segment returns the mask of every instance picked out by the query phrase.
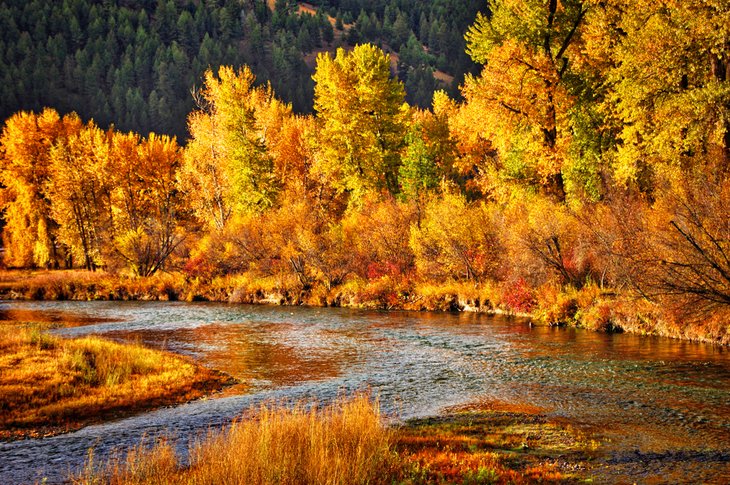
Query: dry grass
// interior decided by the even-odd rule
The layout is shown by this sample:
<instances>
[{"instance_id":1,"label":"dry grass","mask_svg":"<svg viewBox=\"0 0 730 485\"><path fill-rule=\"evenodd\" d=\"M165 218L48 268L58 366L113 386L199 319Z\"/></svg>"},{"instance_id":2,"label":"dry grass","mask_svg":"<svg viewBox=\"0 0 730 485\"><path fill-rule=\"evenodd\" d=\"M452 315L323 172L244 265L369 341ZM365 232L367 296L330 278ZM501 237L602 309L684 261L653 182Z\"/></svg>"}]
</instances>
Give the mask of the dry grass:
<instances>
[{"instance_id":1,"label":"dry grass","mask_svg":"<svg viewBox=\"0 0 730 485\"><path fill-rule=\"evenodd\" d=\"M250 416L223 430L212 432L189 447L190 463L185 467L170 441L162 440L151 446L142 445L105 463L97 464L91 454L84 470L70 480L78 484L349 484L516 483L553 483L576 482L582 478L572 472L565 474L555 462L555 457L585 459L592 445L568 427L549 422L535 408L510 406L500 403L450 413L443 417L416 421L397 429L384 427L377 402L371 402L367 396L362 395L324 407L268 405L249 411ZM581 460L570 464L572 471L583 466Z\"/></svg>"},{"instance_id":2,"label":"dry grass","mask_svg":"<svg viewBox=\"0 0 730 485\"><path fill-rule=\"evenodd\" d=\"M265 405L250 411L253 416L235 422L228 428L212 432L190 447L190 466L184 468L172 445L164 439L148 449L143 445L101 466L94 465L93 456L82 473L72 478L74 483L149 484L160 483L195 484L348 484L382 483L382 478L390 475L392 433L383 425L377 402L372 404L366 396L360 396L325 407L307 406L300 403L290 407L282 405Z\"/></svg>"},{"instance_id":3,"label":"dry grass","mask_svg":"<svg viewBox=\"0 0 730 485\"><path fill-rule=\"evenodd\" d=\"M0 328L0 437L38 436L72 430L88 423L150 407L186 401L221 387L224 381L222 376L180 357L135 345L118 344L95 337L67 340L44 333L40 327L14 323L1 323Z\"/></svg>"},{"instance_id":4,"label":"dry grass","mask_svg":"<svg viewBox=\"0 0 730 485\"><path fill-rule=\"evenodd\" d=\"M440 283L422 282L415 287L415 294L419 296L415 301L412 309L427 310L453 310L462 309L467 307L479 311L492 311L500 305L500 290L493 285L487 282L477 285L472 282L463 282L449 281Z\"/></svg>"},{"instance_id":5,"label":"dry grass","mask_svg":"<svg viewBox=\"0 0 730 485\"><path fill-rule=\"evenodd\" d=\"M0 294L3 298L16 299L51 300L175 300L184 298L183 291L186 283L183 275L159 273L148 278L129 277L101 271L94 272L81 270L56 270L52 271L42 270L0 270Z\"/></svg>"}]
</instances>

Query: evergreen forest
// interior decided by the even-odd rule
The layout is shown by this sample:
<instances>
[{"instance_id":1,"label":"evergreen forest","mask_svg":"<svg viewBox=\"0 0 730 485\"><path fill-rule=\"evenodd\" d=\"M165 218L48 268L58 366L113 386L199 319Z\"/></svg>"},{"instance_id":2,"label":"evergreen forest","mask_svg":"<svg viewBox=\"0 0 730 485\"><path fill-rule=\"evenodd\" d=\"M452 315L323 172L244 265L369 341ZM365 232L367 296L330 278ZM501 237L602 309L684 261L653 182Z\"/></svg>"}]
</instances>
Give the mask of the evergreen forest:
<instances>
[{"instance_id":1,"label":"evergreen forest","mask_svg":"<svg viewBox=\"0 0 730 485\"><path fill-rule=\"evenodd\" d=\"M122 130L144 133L153 131L186 139L186 116L194 106L191 92L201 85L205 69L217 70L221 65L250 66L260 85L270 82L281 99L292 104L295 113L312 112L314 61L317 53L371 41L395 55L393 68L405 85L409 102L427 108L436 89L445 88L455 93L465 74L478 68L466 54L463 34L484 2L479 0L435 1L422 2L417 0L316 2L301 5L294 1L236 0L147 0L131 1L87 0L12 0L0 2L0 80L5 85L0 96L0 120L19 110L39 110L49 105L62 113L74 112L105 127L113 125Z\"/></svg>"}]
</instances>

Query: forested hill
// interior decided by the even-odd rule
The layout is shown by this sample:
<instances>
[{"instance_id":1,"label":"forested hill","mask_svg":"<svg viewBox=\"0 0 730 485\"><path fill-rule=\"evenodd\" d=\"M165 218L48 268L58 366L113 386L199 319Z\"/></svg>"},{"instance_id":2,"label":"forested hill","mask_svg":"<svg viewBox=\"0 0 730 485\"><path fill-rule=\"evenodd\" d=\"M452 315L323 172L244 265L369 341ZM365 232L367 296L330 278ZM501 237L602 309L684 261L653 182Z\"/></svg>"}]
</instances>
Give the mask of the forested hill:
<instances>
[{"instance_id":1,"label":"forested hill","mask_svg":"<svg viewBox=\"0 0 730 485\"><path fill-rule=\"evenodd\" d=\"M423 106L430 104L434 89L444 88L455 94L464 73L476 67L465 53L463 34L486 3L482 0L316 0L306 4L288 0L5 0L0 3L0 80L4 86L0 94L0 121L20 110L37 110L49 106L61 112L77 112L83 119L93 118L101 127L114 123L118 129L173 134L182 139L186 137L186 115L194 108L191 90L200 84L206 67L249 64L260 82L270 81L278 96L301 112L311 111L313 94L312 76L315 53L361 42L374 42L395 55L399 77L405 82L408 102Z\"/></svg>"}]
</instances>

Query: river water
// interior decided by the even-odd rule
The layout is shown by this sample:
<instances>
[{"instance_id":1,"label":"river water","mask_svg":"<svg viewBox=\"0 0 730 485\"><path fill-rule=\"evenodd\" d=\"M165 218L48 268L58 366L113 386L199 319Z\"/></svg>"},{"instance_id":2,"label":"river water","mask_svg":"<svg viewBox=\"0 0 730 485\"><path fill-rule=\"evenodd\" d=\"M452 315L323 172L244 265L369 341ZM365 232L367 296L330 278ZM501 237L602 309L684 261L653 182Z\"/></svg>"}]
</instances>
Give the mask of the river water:
<instances>
[{"instance_id":1,"label":"river water","mask_svg":"<svg viewBox=\"0 0 730 485\"><path fill-rule=\"evenodd\" d=\"M241 381L218 396L86 428L56 437L0 443L0 483L57 482L82 465L90 446L98 457L165 433L183 443L211 428L228 422L257 401L276 399L315 399L325 401L363 389L379 395L383 410L393 420L432 415L446 407L484 398L518 402L542 407L549 416L563 418L596 434L603 444L593 475L595 483L730 483L730 351L720 347L650 337L531 326L528 320L464 313L381 312L326 308L276 307L200 303L113 302L1 302L0 319L73 322L80 325L55 331L64 336L99 334L116 340L135 341L191 356L208 366L226 372Z\"/></svg>"}]
</instances>

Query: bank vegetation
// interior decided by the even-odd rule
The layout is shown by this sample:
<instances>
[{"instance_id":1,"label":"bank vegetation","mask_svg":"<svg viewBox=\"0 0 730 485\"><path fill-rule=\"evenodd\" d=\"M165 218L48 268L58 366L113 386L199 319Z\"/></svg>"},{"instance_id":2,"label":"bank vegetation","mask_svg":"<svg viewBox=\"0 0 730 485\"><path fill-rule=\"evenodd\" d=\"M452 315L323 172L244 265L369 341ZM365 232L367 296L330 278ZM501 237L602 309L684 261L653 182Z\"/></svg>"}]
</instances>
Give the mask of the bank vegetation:
<instances>
[{"instance_id":1,"label":"bank vegetation","mask_svg":"<svg viewBox=\"0 0 730 485\"><path fill-rule=\"evenodd\" d=\"M478 16L466 36L469 55L484 66L481 75L466 78L458 101L438 91L429 110L406 105L403 85L391 76L389 55L370 44L318 56L315 75L315 115L297 115L246 67L209 70L195 94L196 108L188 117L189 138L182 145L165 135L124 133L48 109L38 113L21 112L6 120L0 139L0 197L4 213L4 263L8 268L86 270L94 275L71 272L42 276L32 282L19 275L6 294L39 298L121 298L156 297L298 304L342 304L391 308L472 308L530 314L546 324L573 324L597 329L633 331L724 343L730 342L730 92L727 6L711 2L565 0L560 2L503 0L490 3L491 14Z\"/></svg>"},{"instance_id":2,"label":"bank vegetation","mask_svg":"<svg viewBox=\"0 0 730 485\"><path fill-rule=\"evenodd\" d=\"M148 409L185 402L219 390L228 380L226 376L169 353L145 348L140 345L116 343L93 336L74 339L61 338L50 334L39 324L26 324L18 322L0 322L0 439L46 436L77 429L88 424L132 414Z\"/></svg>"}]
</instances>

